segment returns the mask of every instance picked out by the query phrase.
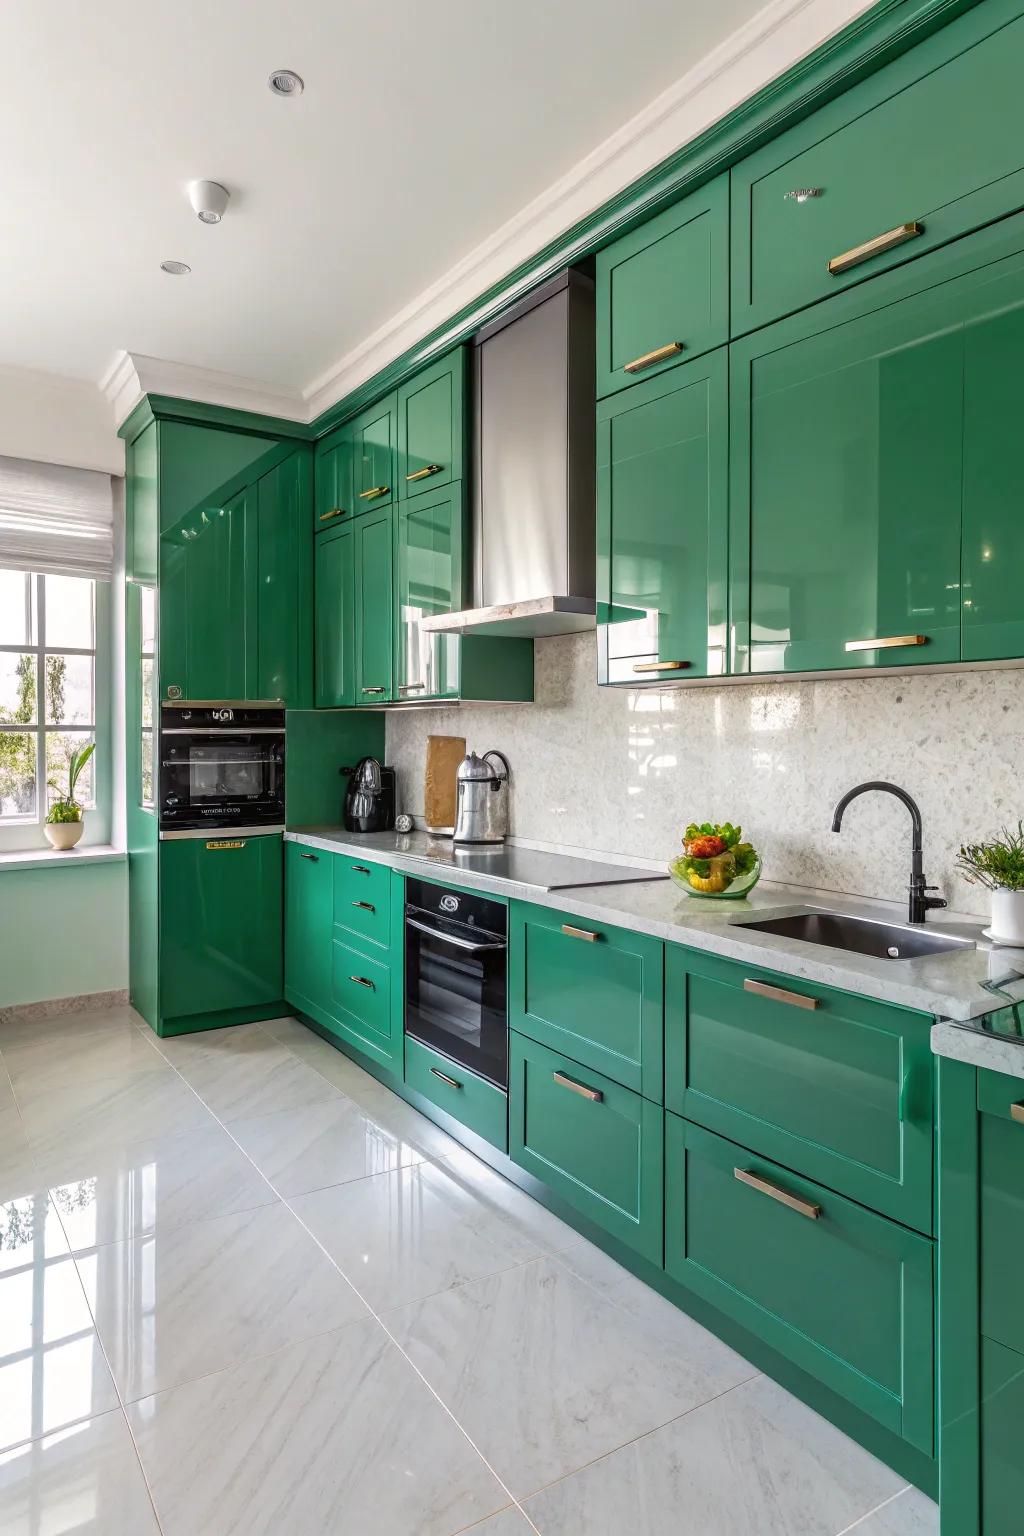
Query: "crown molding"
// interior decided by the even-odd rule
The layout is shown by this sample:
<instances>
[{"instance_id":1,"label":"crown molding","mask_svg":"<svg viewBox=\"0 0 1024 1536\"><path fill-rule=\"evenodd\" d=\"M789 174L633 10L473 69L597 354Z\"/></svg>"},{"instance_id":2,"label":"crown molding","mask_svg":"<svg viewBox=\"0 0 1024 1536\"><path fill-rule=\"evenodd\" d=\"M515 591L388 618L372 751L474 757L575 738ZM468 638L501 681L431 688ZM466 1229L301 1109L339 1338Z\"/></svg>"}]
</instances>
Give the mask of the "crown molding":
<instances>
[{"instance_id":1,"label":"crown molding","mask_svg":"<svg viewBox=\"0 0 1024 1536\"><path fill-rule=\"evenodd\" d=\"M299 392L273 389L257 380L121 350L98 384L113 411L116 424L120 426L143 397L153 395L173 397L247 412L254 415L281 418L306 425L309 421L308 406Z\"/></svg>"}]
</instances>

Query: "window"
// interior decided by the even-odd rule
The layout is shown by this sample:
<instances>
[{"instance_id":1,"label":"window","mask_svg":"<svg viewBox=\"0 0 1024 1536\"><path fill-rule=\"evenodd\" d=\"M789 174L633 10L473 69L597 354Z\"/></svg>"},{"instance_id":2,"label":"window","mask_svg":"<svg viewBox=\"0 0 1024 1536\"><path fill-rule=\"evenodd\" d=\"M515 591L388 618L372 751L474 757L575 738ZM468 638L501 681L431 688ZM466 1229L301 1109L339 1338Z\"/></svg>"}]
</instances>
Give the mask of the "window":
<instances>
[{"instance_id":1,"label":"window","mask_svg":"<svg viewBox=\"0 0 1024 1536\"><path fill-rule=\"evenodd\" d=\"M98 721L105 726L109 696L107 627L109 610L109 583L79 577L0 568L0 848L44 846L42 827L48 807L66 785L71 751L100 739L100 765L93 757L77 782L76 797L86 810L97 811L97 786L110 772L103 749L109 729L97 736ZM106 807L102 816L86 821L87 841L105 841L109 835ZM99 630L104 630L103 645L98 645Z\"/></svg>"},{"instance_id":2,"label":"window","mask_svg":"<svg viewBox=\"0 0 1024 1536\"><path fill-rule=\"evenodd\" d=\"M152 808L154 803L153 780L153 735L156 631L156 596L154 587L140 585L141 695L140 722L141 750L140 775L140 800L143 807Z\"/></svg>"}]
</instances>

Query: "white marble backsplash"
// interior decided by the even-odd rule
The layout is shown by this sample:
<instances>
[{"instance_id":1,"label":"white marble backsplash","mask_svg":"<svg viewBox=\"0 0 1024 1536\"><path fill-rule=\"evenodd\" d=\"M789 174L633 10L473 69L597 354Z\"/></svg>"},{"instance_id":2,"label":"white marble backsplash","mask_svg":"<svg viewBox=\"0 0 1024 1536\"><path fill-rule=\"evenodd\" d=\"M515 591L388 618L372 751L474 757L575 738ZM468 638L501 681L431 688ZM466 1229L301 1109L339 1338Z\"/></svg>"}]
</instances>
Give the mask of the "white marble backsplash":
<instances>
[{"instance_id":1,"label":"white marble backsplash","mask_svg":"<svg viewBox=\"0 0 1024 1536\"><path fill-rule=\"evenodd\" d=\"M522 839L658 861L674 857L687 821L738 821L761 852L770 879L865 896L902 900L909 877L911 823L904 807L887 795L864 796L848 809L840 836L829 831L834 804L847 789L866 779L889 779L910 791L922 809L926 874L958 911L987 914L987 892L964 882L954 867L960 842L984 838L1024 814L1024 669L736 685L645 692L597 687L593 632L536 642L536 702L529 705L429 709L388 713L386 758L398 771L400 809L422 815L425 745L429 733L464 735L471 749L500 748L512 762L512 833Z\"/></svg>"}]
</instances>

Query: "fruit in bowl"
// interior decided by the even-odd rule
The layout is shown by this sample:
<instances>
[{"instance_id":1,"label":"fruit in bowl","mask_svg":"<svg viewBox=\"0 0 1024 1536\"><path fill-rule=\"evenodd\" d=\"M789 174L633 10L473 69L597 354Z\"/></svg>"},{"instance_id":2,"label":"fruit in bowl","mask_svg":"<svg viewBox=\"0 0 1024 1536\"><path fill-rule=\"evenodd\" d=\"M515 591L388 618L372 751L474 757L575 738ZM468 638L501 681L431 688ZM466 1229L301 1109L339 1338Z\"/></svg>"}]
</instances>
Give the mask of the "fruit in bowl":
<instances>
[{"instance_id":1,"label":"fruit in bowl","mask_svg":"<svg viewBox=\"0 0 1024 1536\"><path fill-rule=\"evenodd\" d=\"M745 896L756 884L761 872L761 860L752 845L742 840L742 828L728 824L705 823L688 825L683 838L683 855L669 862L669 872L675 882L691 895L735 899Z\"/></svg>"}]
</instances>

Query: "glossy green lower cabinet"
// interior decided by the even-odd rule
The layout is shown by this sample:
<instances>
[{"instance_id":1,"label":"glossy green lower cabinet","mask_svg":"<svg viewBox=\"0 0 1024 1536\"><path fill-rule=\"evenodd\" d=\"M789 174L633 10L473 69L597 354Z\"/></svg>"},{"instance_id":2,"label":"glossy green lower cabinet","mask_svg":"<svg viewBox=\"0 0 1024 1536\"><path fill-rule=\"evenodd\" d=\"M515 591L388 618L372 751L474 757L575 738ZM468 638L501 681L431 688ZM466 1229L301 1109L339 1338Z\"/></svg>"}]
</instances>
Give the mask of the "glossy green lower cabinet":
<instances>
[{"instance_id":1,"label":"glossy green lower cabinet","mask_svg":"<svg viewBox=\"0 0 1024 1536\"><path fill-rule=\"evenodd\" d=\"M1013 1108L1024 1117L1024 1080L988 1071L978 1073L980 1218L981 1330L988 1337L1024 1356L1024 1181L1024 1119L1013 1118Z\"/></svg>"},{"instance_id":2,"label":"glossy green lower cabinet","mask_svg":"<svg viewBox=\"0 0 1024 1536\"><path fill-rule=\"evenodd\" d=\"M981 1486L982 1536L1019 1536L1024 1522L1024 1458L1021 1453L1024 1424L1024 1356L984 1337L981 1342Z\"/></svg>"},{"instance_id":3,"label":"glossy green lower cabinet","mask_svg":"<svg viewBox=\"0 0 1024 1536\"><path fill-rule=\"evenodd\" d=\"M669 1273L800 1367L929 1456L933 1446L933 1244L929 1240L723 1138L666 1113L666 1267Z\"/></svg>"},{"instance_id":4,"label":"glossy green lower cabinet","mask_svg":"<svg viewBox=\"0 0 1024 1536\"><path fill-rule=\"evenodd\" d=\"M355 559L356 543L354 526L334 527L315 542L315 700L317 708L336 708L355 705Z\"/></svg>"},{"instance_id":5,"label":"glossy green lower cabinet","mask_svg":"<svg viewBox=\"0 0 1024 1536\"><path fill-rule=\"evenodd\" d=\"M284 934L284 997L301 1011L329 1008L331 993L331 934L333 914L333 855L290 841L284 844L285 884Z\"/></svg>"},{"instance_id":6,"label":"glossy green lower cabinet","mask_svg":"<svg viewBox=\"0 0 1024 1536\"><path fill-rule=\"evenodd\" d=\"M283 994L282 836L278 835L243 838L219 837L170 840L160 844L161 1016L166 1023L190 1015L257 1008L280 1000Z\"/></svg>"},{"instance_id":7,"label":"glossy green lower cabinet","mask_svg":"<svg viewBox=\"0 0 1024 1536\"><path fill-rule=\"evenodd\" d=\"M510 904L509 959L509 1017L511 1027L656 1102L661 1102L663 1083L663 988L664 944L652 937L595 923L517 900Z\"/></svg>"},{"instance_id":8,"label":"glossy green lower cabinet","mask_svg":"<svg viewBox=\"0 0 1024 1536\"><path fill-rule=\"evenodd\" d=\"M355 654L356 658L355 701L357 705L388 702L392 696L392 574L393 568L392 535L392 511L386 510L359 518L355 526Z\"/></svg>"},{"instance_id":9,"label":"glossy green lower cabinet","mask_svg":"<svg viewBox=\"0 0 1024 1536\"><path fill-rule=\"evenodd\" d=\"M510 1030L509 1152L514 1161L548 1186L592 1222L657 1265L662 1263L663 1233L663 1109L605 1076Z\"/></svg>"},{"instance_id":10,"label":"glossy green lower cabinet","mask_svg":"<svg viewBox=\"0 0 1024 1536\"><path fill-rule=\"evenodd\" d=\"M412 1038L405 1038L405 1081L407 1086L418 1092L460 1123L503 1152L508 1150L508 1097L499 1088L470 1072L459 1064Z\"/></svg>"},{"instance_id":11,"label":"glossy green lower cabinet","mask_svg":"<svg viewBox=\"0 0 1024 1536\"><path fill-rule=\"evenodd\" d=\"M370 947L367 952L373 954L376 948L389 949L392 935L391 891L392 871L386 866L369 863L357 855L341 852L334 856L333 917L335 926L349 931L362 948ZM399 927L397 935L400 944L402 931Z\"/></svg>"},{"instance_id":12,"label":"glossy green lower cabinet","mask_svg":"<svg viewBox=\"0 0 1024 1536\"><path fill-rule=\"evenodd\" d=\"M932 1233L933 1143L931 1018L782 975L669 945L666 951L666 1105L675 1112L923 1232Z\"/></svg>"},{"instance_id":13,"label":"glossy green lower cabinet","mask_svg":"<svg viewBox=\"0 0 1024 1536\"><path fill-rule=\"evenodd\" d=\"M400 1027L396 1032L391 1003L391 969L386 957L373 957L343 940L335 931L331 960L331 1028L345 1040L390 1070L401 1073L402 1040Z\"/></svg>"}]
</instances>

